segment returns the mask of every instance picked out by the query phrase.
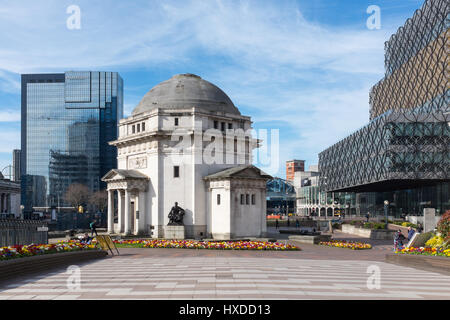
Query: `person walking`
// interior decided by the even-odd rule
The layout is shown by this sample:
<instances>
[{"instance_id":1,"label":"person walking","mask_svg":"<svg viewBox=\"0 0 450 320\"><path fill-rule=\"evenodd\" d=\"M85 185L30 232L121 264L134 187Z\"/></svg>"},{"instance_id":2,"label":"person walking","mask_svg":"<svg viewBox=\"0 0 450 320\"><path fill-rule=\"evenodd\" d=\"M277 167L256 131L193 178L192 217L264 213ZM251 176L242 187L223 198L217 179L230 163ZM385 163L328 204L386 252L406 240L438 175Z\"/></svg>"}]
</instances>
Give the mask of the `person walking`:
<instances>
[{"instance_id":1,"label":"person walking","mask_svg":"<svg viewBox=\"0 0 450 320\"><path fill-rule=\"evenodd\" d=\"M290 225L290 221L288 216L287 221L287 226L289 229Z\"/></svg>"},{"instance_id":2,"label":"person walking","mask_svg":"<svg viewBox=\"0 0 450 320\"><path fill-rule=\"evenodd\" d=\"M422 224L419 223L417 228L417 232L420 233L422 233L423 229Z\"/></svg>"},{"instance_id":3,"label":"person walking","mask_svg":"<svg viewBox=\"0 0 450 320\"><path fill-rule=\"evenodd\" d=\"M408 227L408 241L411 241L412 237L413 238L415 231L412 227Z\"/></svg>"},{"instance_id":4,"label":"person walking","mask_svg":"<svg viewBox=\"0 0 450 320\"><path fill-rule=\"evenodd\" d=\"M89 227L90 225L91 232L91 236L93 236L95 232L96 237L97 236L98 236L96 229L96 220L94 220L90 223Z\"/></svg>"},{"instance_id":5,"label":"person walking","mask_svg":"<svg viewBox=\"0 0 450 320\"><path fill-rule=\"evenodd\" d=\"M275 224L276 229L280 228L279 227L279 223L277 218Z\"/></svg>"},{"instance_id":6,"label":"person walking","mask_svg":"<svg viewBox=\"0 0 450 320\"><path fill-rule=\"evenodd\" d=\"M369 222L370 214L368 213L367 212L365 216L366 218L366 222Z\"/></svg>"},{"instance_id":7,"label":"person walking","mask_svg":"<svg viewBox=\"0 0 450 320\"><path fill-rule=\"evenodd\" d=\"M296 229L299 229L300 226L299 221L300 220L296 219Z\"/></svg>"}]
</instances>

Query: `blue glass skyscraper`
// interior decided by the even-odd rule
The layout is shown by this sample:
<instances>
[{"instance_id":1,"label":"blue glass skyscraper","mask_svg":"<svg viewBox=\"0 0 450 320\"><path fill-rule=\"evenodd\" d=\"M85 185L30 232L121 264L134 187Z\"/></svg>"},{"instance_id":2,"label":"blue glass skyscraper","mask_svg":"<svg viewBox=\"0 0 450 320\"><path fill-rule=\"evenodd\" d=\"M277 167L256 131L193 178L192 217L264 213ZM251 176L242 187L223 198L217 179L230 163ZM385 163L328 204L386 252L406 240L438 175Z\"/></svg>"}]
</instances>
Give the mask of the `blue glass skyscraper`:
<instances>
[{"instance_id":1,"label":"blue glass skyscraper","mask_svg":"<svg viewBox=\"0 0 450 320\"><path fill-rule=\"evenodd\" d=\"M89 72L71 71L59 74L22 74L21 111L22 116L21 131L21 177L22 191L21 202L27 212L34 210L41 211L47 208L67 205L64 196L69 186L74 183L84 184L93 192L103 188L100 178L111 169L116 167L116 148L109 146L108 142L117 139L117 123L123 116L123 80L117 72Z\"/></svg>"}]
</instances>

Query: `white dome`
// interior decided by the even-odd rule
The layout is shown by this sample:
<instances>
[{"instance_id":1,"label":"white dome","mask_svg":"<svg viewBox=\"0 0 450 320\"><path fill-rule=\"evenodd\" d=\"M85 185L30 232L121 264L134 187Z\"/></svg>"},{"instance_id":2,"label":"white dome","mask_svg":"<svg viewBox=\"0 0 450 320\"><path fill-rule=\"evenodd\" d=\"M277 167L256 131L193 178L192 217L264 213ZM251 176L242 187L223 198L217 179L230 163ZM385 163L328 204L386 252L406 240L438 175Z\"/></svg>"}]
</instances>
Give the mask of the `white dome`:
<instances>
[{"instance_id":1,"label":"white dome","mask_svg":"<svg viewBox=\"0 0 450 320\"><path fill-rule=\"evenodd\" d=\"M196 75L190 74L180 74L174 76L168 80L160 83L154 87L146 94L131 114L134 115L150 111L157 108L168 109L179 109L187 107L196 107L210 111L218 111L240 115L240 113L231 100L220 88Z\"/></svg>"}]
</instances>

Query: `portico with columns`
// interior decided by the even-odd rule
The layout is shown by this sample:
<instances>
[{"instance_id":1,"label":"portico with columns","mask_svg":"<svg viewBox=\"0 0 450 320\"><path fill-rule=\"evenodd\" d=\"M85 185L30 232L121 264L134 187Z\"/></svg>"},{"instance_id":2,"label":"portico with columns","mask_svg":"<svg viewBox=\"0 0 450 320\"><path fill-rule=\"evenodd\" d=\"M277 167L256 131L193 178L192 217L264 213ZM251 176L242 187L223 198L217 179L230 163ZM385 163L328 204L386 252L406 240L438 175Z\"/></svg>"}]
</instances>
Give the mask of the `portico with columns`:
<instances>
[{"instance_id":1,"label":"portico with columns","mask_svg":"<svg viewBox=\"0 0 450 320\"><path fill-rule=\"evenodd\" d=\"M107 183L108 199L108 232L112 233L130 235L137 235L146 233L146 207L146 194L149 178L145 175L135 170L127 170L113 169L102 178Z\"/></svg>"}]
</instances>

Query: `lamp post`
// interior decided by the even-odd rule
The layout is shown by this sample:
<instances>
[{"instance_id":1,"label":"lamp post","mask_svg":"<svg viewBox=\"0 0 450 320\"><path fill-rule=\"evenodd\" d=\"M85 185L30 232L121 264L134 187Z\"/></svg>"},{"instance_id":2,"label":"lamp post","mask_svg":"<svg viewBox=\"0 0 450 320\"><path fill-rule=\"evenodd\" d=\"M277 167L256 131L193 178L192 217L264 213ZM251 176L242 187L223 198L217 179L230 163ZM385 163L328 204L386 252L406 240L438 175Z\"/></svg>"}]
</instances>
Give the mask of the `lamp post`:
<instances>
[{"instance_id":1,"label":"lamp post","mask_svg":"<svg viewBox=\"0 0 450 320\"><path fill-rule=\"evenodd\" d=\"M385 200L384 203L385 220L385 229L388 229L388 213L389 201L387 200Z\"/></svg>"}]
</instances>

